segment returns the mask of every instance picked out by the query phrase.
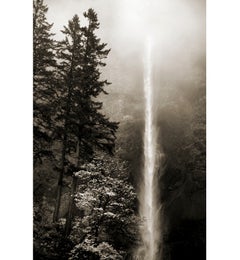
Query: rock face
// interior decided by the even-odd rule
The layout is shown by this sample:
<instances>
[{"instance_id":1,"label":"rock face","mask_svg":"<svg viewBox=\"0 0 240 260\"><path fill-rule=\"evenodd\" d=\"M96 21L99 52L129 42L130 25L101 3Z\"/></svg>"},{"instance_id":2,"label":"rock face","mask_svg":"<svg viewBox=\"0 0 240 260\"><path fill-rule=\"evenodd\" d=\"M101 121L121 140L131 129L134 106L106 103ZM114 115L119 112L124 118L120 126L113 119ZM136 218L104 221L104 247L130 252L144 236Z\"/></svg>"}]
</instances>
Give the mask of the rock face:
<instances>
[{"instance_id":1,"label":"rock face","mask_svg":"<svg viewBox=\"0 0 240 260\"><path fill-rule=\"evenodd\" d=\"M161 127L162 136L161 140L166 157L166 162L165 171L160 181L161 189L161 199L163 206L163 219L164 247L163 251L164 259L206 259L205 255L206 215L206 162L205 127L206 123L205 118L205 95L198 95L196 99L190 103L190 108L183 113L182 108L174 107L166 107L162 114L160 123Z\"/></svg>"}]
</instances>

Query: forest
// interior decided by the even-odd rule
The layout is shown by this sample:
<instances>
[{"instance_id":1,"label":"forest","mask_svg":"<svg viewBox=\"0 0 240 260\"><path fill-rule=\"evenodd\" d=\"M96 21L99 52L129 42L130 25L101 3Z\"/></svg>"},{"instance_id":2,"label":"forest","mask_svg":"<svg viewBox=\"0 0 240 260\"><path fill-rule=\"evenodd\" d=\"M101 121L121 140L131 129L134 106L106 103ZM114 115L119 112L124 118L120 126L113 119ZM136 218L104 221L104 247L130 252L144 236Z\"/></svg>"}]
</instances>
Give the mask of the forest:
<instances>
[{"instance_id":1,"label":"forest","mask_svg":"<svg viewBox=\"0 0 240 260\"><path fill-rule=\"evenodd\" d=\"M144 118L143 98L135 93L135 89L140 87L138 76L133 84L127 76L118 74L119 83L109 82L103 69L111 70L112 63L107 63L108 57L114 50L98 36L100 24L97 12L92 8L70 17L68 23L62 26L62 39L57 41L52 30L53 25L46 19L49 9L44 0L33 0L33 7L33 174L34 184L33 228L34 260L115 259L137 259L134 255L141 242L139 230L142 220L138 215L139 200L138 195L142 169ZM161 92L162 98L158 100L156 123L161 129L161 144L165 155L163 171L158 180L161 191L160 197L162 221L162 260L201 260L205 259L206 235L205 211L206 183L206 122L205 63L201 60L194 63L197 68L197 77L189 76L177 84L174 78L167 80L167 76L156 80L158 84L166 86ZM179 85L177 90L170 86ZM128 67L127 61L123 66Z\"/></svg>"}]
</instances>

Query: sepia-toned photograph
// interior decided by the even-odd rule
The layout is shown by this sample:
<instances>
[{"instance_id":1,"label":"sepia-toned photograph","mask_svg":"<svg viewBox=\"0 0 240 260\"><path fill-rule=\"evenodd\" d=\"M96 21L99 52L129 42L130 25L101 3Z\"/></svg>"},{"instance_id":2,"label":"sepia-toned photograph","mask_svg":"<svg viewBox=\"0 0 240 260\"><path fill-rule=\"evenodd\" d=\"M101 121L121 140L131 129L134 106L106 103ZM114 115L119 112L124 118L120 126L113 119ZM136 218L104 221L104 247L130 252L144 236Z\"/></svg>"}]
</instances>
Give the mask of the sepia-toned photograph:
<instances>
[{"instance_id":1,"label":"sepia-toned photograph","mask_svg":"<svg viewBox=\"0 0 240 260\"><path fill-rule=\"evenodd\" d=\"M205 0L33 0L33 157L33 260L206 260L206 5Z\"/></svg>"}]
</instances>

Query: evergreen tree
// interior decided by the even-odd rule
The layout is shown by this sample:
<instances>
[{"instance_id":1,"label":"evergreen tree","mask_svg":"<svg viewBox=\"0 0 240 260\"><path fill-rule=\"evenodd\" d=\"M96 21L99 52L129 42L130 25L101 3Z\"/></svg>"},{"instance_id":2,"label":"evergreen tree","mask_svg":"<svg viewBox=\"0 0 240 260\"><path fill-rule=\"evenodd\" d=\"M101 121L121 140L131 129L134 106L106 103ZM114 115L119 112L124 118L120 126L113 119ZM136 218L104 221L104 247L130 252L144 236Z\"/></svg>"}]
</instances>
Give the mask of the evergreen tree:
<instances>
[{"instance_id":1,"label":"evergreen tree","mask_svg":"<svg viewBox=\"0 0 240 260\"><path fill-rule=\"evenodd\" d=\"M58 68L60 72L61 78L61 82L60 87L58 90L59 99L58 97L58 112L56 116L56 122L55 137L60 139L62 143L61 156L61 164L59 170L58 186L57 191L57 195L55 209L53 219L55 221L57 221L59 212L63 182L63 177L67 170L71 169L69 160L67 160L67 155L72 154L70 153L76 149L76 138L74 139L71 134L72 132L71 128L74 127L74 119L72 116L72 111L74 108L73 95L74 97L74 89L79 88L80 76L81 68L80 70L81 59L82 37L82 33L81 33L79 17L76 14L70 22L69 20L68 27L64 26L64 30L61 31L65 34L65 39L59 43L58 48L57 54L59 61Z\"/></svg>"},{"instance_id":2,"label":"evergreen tree","mask_svg":"<svg viewBox=\"0 0 240 260\"><path fill-rule=\"evenodd\" d=\"M103 61L108 55L111 49L106 49L106 43L101 43L101 39L96 36L95 32L99 27L97 15L92 8L83 14L88 20L88 26L83 28L84 40L84 50L82 72L82 87L86 102L86 106L85 109L88 116L85 126L88 130L88 135L83 138L83 134L79 136L82 143L82 147L85 147L90 153L93 152L92 148L97 147L103 150L107 150L110 154L113 151L115 139L115 133L118 124L115 122L111 122L101 112L103 103L95 99L102 93L107 94L104 88L111 83L106 80L101 78L100 68L106 65Z\"/></svg>"},{"instance_id":3,"label":"evergreen tree","mask_svg":"<svg viewBox=\"0 0 240 260\"><path fill-rule=\"evenodd\" d=\"M33 117L34 143L34 162L41 161L43 156L48 156L52 153L50 152L51 136L50 138L51 130L51 117L53 113L53 107L51 103L55 95L54 88L55 69L56 63L54 56L54 50L55 46L51 31L52 25L47 22L46 15L48 8L44 3L43 0L34 0L33 5L33 109L34 113Z\"/></svg>"},{"instance_id":4,"label":"evergreen tree","mask_svg":"<svg viewBox=\"0 0 240 260\"><path fill-rule=\"evenodd\" d=\"M58 102L59 106L57 119L58 123L56 134L62 141L62 153L61 164L58 183L57 197L54 215L54 222L58 219L63 181L64 174L70 172L71 174L79 168L81 163L87 160L92 160L95 149L106 150L112 154L115 141L115 133L118 124L114 122L110 122L100 111L102 108L102 103L96 100L100 93L106 93L104 87L109 84L106 80L100 80L100 67L105 66L102 60L107 57L109 50L105 49L106 44L101 44L94 32L99 26L96 13L91 9L83 15L90 21L87 27L80 27L79 17L76 15L69 22L67 28L65 25L63 32L65 39L59 45L58 51L59 67L62 79L62 85L59 91L60 98ZM75 162L71 160L73 155L77 157Z\"/></svg>"}]
</instances>

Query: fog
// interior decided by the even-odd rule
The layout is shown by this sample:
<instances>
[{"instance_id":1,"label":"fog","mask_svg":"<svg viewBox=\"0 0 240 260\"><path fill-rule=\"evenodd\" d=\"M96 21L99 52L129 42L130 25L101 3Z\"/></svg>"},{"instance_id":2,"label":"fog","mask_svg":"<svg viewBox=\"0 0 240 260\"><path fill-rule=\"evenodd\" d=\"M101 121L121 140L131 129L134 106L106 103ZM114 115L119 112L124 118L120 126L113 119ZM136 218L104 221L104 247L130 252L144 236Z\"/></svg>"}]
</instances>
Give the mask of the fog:
<instances>
[{"instance_id":1,"label":"fog","mask_svg":"<svg viewBox=\"0 0 240 260\"><path fill-rule=\"evenodd\" d=\"M178 93L180 88L184 85L184 93L190 88L200 87L200 81L204 82L205 60L205 0L91 0L45 0L49 7L48 16L49 21L54 23L53 30L58 40L64 37L60 31L75 14L79 14L82 25L86 22L82 15L84 11L91 7L97 12L100 23L100 28L97 34L101 37L102 41L107 43L111 51L107 60L107 65L102 74L112 83L108 90L111 93L124 93L128 95L142 95L142 82L143 56L146 37L150 36L154 43L154 63L155 87L156 97L164 103L171 89L175 89L174 92Z\"/></svg>"}]
</instances>

